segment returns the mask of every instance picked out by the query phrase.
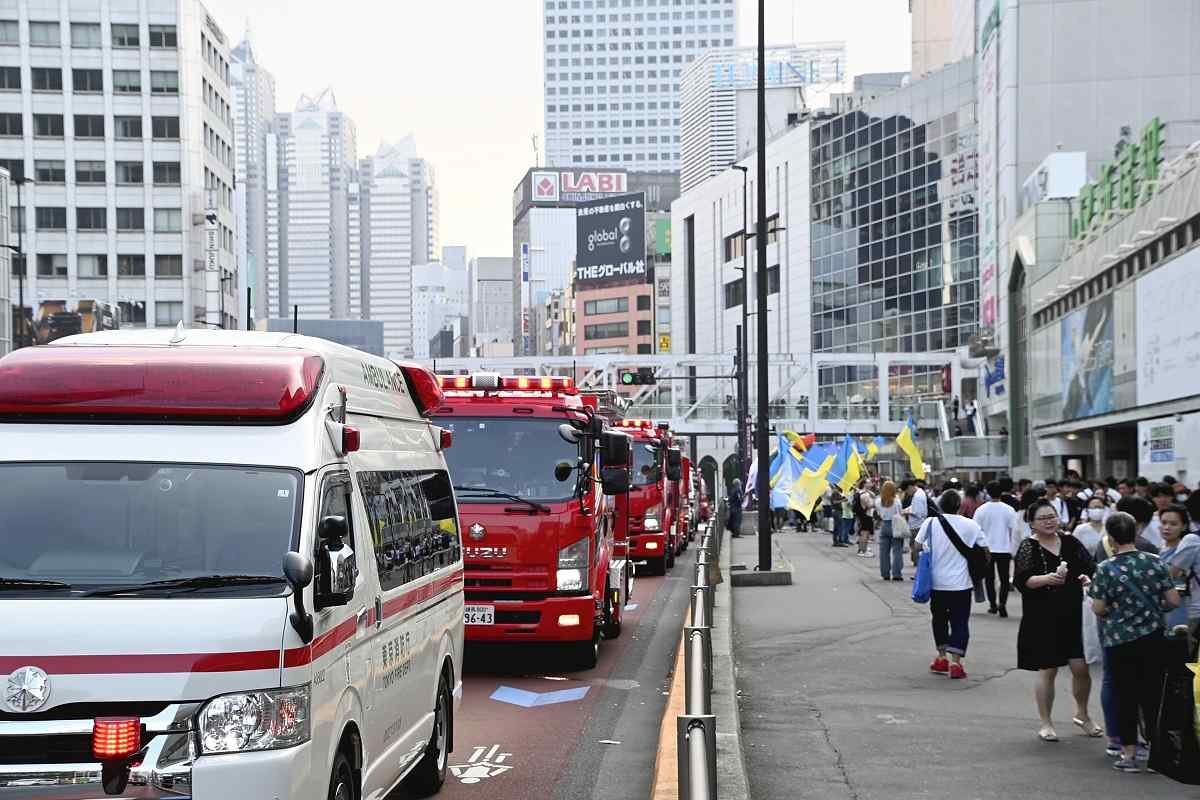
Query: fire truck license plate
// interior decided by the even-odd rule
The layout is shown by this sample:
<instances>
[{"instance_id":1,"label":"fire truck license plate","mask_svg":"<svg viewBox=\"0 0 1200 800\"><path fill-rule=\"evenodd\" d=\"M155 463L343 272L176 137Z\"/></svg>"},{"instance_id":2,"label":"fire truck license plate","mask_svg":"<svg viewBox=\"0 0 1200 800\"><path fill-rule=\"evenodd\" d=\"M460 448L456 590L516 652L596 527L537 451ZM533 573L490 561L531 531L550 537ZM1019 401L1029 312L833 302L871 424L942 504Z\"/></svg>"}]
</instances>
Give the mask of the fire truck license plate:
<instances>
[{"instance_id":1,"label":"fire truck license plate","mask_svg":"<svg viewBox=\"0 0 1200 800\"><path fill-rule=\"evenodd\" d=\"M494 625L495 621L494 614L494 606L490 605L465 605L464 623L467 625Z\"/></svg>"}]
</instances>

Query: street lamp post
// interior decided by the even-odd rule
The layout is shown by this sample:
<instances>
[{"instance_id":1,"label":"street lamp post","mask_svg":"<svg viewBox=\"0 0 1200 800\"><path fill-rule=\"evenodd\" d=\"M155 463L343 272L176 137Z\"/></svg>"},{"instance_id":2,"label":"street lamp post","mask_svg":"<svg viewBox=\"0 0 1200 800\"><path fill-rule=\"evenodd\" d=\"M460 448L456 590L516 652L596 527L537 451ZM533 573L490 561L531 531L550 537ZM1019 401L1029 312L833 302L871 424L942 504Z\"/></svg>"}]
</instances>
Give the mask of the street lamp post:
<instances>
[{"instance_id":1,"label":"street lamp post","mask_svg":"<svg viewBox=\"0 0 1200 800\"><path fill-rule=\"evenodd\" d=\"M17 205L20 218L17 228L18 242L17 246L5 245L8 249L16 253L20 261L20 267L17 273L18 281L18 300L19 338L14 341L14 349L27 346L26 337L26 323L24 311L24 288L25 272L27 267L23 247L23 232L25 224L25 211L22 200L22 185L34 182L22 176L11 180L17 190Z\"/></svg>"},{"instance_id":2,"label":"street lamp post","mask_svg":"<svg viewBox=\"0 0 1200 800\"><path fill-rule=\"evenodd\" d=\"M749 414L748 356L749 350L748 304L749 300L748 261L748 167L736 164L732 167L742 173L743 185L742 268L743 289L741 334L739 341L738 410L738 452L741 463L741 469L744 475L749 463L747 425Z\"/></svg>"},{"instance_id":3,"label":"street lamp post","mask_svg":"<svg viewBox=\"0 0 1200 800\"><path fill-rule=\"evenodd\" d=\"M757 363L758 469L757 478L759 571L769 571L772 567L771 538L772 514L770 504L770 460L767 353L768 343L767 312L768 287L767 282L767 230L766 207L767 201L766 180L767 176L766 115L765 0L758 0L757 137L756 165L757 169L756 263L757 335L758 344Z\"/></svg>"}]
</instances>

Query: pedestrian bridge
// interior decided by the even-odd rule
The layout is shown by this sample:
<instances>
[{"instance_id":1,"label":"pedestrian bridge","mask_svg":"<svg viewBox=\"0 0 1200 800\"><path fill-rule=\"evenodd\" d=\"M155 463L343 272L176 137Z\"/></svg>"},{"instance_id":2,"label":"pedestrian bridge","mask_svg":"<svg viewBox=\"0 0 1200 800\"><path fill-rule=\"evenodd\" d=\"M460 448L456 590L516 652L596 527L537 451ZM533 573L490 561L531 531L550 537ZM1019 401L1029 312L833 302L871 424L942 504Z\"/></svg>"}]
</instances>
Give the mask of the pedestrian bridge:
<instances>
[{"instance_id":1,"label":"pedestrian bridge","mask_svg":"<svg viewBox=\"0 0 1200 800\"><path fill-rule=\"evenodd\" d=\"M938 400L944 395L940 380L937 393L907 393L904 377L949 367L952 387L959 387L964 369L962 353L952 352L920 354L865 354L833 353L769 355L770 419L777 428L831 435L897 434L910 414L921 429L939 428ZM629 416L669 421L673 431L690 436L736 436L736 401L737 393L735 359L732 353L703 354L609 355L438 359L424 362L440 374L488 373L572 376L581 389L616 389L633 401ZM620 371L651 368L656 381L654 385L621 387L619 380ZM751 418L756 417L756 368L752 354L749 377ZM854 381L846 381L840 368L853 368Z\"/></svg>"}]
</instances>

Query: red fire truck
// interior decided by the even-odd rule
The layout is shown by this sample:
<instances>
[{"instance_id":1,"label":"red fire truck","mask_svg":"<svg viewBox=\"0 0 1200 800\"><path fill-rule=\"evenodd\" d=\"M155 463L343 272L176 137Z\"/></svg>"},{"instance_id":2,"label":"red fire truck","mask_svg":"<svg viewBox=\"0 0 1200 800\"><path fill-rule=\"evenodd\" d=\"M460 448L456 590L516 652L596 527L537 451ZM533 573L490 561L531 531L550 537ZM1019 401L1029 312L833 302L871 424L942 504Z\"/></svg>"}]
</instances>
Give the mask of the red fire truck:
<instances>
[{"instance_id":1,"label":"red fire truck","mask_svg":"<svg viewBox=\"0 0 1200 800\"><path fill-rule=\"evenodd\" d=\"M624 520L629 540L629 558L634 561L645 561L652 575L663 575L674 563L677 543L674 528L677 507L671 501L672 484L677 483L681 476L679 449L671 447L668 429L664 426L655 427L649 419L626 419L615 422L617 428L633 436L633 472L626 516Z\"/></svg>"},{"instance_id":2,"label":"red fire truck","mask_svg":"<svg viewBox=\"0 0 1200 800\"><path fill-rule=\"evenodd\" d=\"M602 634L618 636L629 584L625 559L614 557L614 519L610 496L628 489L630 447L627 436L606 429L603 419L580 397L570 378L541 376L504 377L489 373L439 377L446 399L436 415L437 424L453 434L453 456L447 459L457 498L464 542L466 642L558 641L568 647L579 668L595 666Z\"/></svg>"}]
</instances>

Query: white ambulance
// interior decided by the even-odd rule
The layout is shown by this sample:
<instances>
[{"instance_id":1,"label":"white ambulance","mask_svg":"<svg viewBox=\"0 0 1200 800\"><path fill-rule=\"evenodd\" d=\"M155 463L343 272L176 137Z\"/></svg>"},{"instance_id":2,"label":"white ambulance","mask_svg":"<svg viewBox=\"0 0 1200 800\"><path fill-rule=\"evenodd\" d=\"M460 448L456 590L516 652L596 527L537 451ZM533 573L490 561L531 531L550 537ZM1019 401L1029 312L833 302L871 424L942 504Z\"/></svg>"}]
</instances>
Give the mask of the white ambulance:
<instances>
[{"instance_id":1,"label":"white ambulance","mask_svg":"<svg viewBox=\"0 0 1200 800\"><path fill-rule=\"evenodd\" d=\"M287 334L187 330L112 331L65 338L49 346L21 349L0 360L0 800L18 797L375 800L403 782L411 795L434 794L445 778L462 686L464 575L455 498L442 453L451 438L427 419L441 403L441 389L431 373L317 339Z\"/></svg>"}]
</instances>

